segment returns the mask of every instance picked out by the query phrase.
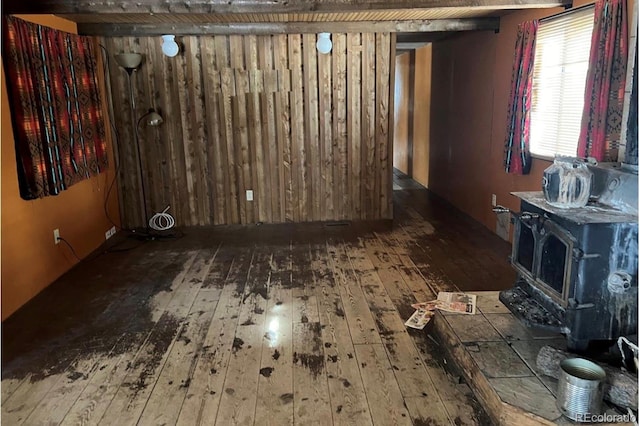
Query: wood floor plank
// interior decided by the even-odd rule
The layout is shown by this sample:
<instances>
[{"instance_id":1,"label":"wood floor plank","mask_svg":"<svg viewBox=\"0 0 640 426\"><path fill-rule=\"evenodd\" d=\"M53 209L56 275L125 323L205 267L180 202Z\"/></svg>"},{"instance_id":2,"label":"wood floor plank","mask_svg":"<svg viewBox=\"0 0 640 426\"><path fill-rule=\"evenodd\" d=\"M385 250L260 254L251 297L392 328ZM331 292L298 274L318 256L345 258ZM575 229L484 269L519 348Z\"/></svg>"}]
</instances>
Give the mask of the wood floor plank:
<instances>
[{"instance_id":1,"label":"wood floor plank","mask_svg":"<svg viewBox=\"0 0 640 426\"><path fill-rule=\"evenodd\" d=\"M402 242L403 254L407 255L429 285L436 293L440 291L457 291L460 286L468 287L472 278L466 273L469 269L466 264L459 261L462 257L458 251L446 248L448 236L446 230L436 233L417 235L415 230L411 229L412 225L417 220L413 219L398 225L398 232L393 234ZM420 225L413 225L414 228Z\"/></svg>"},{"instance_id":2,"label":"wood floor plank","mask_svg":"<svg viewBox=\"0 0 640 426\"><path fill-rule=\"evenodd\" d=\"M270 276L274 278L270 283L266 311L266 319L263 329L262 350L259 373L255 419L261 424L274 425L282 425L293 424L294 412L293 378L292 374L293 364L293 315L291 257L288 253L274 246L270 263Z\"/></svg>"},{"instance_id":3,"label":"wood floor plank","mask_svg":"<svg viewBox=\"0 0 640 426\"><path fill-rule=\"evenodd\" d=\"M366 344L362 345L355 345L356 356L360 368L365 390L374 424L389 425L413 425L409 414L403 403L403 398L394 375L385 350L381 344Z\"/></svg>"},{"instance_id":4,"label":"wood floor plank","mask_svg":"<svg viewBox=\"0 0 640 426\"><path fill-rule=\"evenodd\" d=\"M447 375L442 368L438 366L428 349L428 345L436 343L427 339L423 333L415 333L412 339L407 332L401 319L386 311L376 318L385 349L394 368L394 373L404 397L416 396L427 397L435 401L439 401L443 398L448 398L460 396ZM423 351L419 351L415 339L418 335ZM390 287L395 287L394 282L386 279L385 283ZM387 256L381 256L378 251L376 259L388 260ZM390 262L383 262L382 266L390 267ZM375 265L379 273L385 269ZM409 296L400 297L400 301L406 300ZM395 294L402 294L399 289Z\"/></svg>"},{"instance_id":5,"label":"wood floor plank","mask_svg":"<svg viewBox=\"0 0 640 426\"><path fill-rule=\"evenodd\" d=\"M228 365L234 346L235 332L239 322L238 316L247 279L253 259L253 249L239 251L233 260L219 299L203 344L202 353L197 362L192 380L183 403L177 423L179 425L190 425L211 424L216 417L222 395Z\"/></svg>"},{"instance_id":6,"label":"wood floor plank","mask_svg":"<svg viewBox=\"0 0 640 426\"><path fill-rule=\"evenodd\" d=\"M195 298L195 294L185 291L178 291L174 296L164 315L160 319L139 354L129 367L127 374L122 383L101 419L99 424L127 424L136 423L142 412L164 363L181 328L182 323L188 312Z\"/></svg>"},{"instance_id":7,"label":"wood floor plank","mask_svg":"<svg viewBox=\"0 0 640 426\"><path fill-rule=\"evenodd\" d=\"M42 401L52 388L62 385L66 379L66 367L63 373L51 375L47 377L35 379L36 380L29 379L13 393L7 401L2 401L1 417L4 424L19 425L23 424L34 409ZM70 365L73 365L74 360Z\"/></svg>"},{"instance_id":8,"label":"wood floor plank","mask_svg":"<svg viewBox=\"0 0 640 426\"><path fill-rule=\"evenodd\" d=\"M200 272L204 266L204 261L210 261L212 257L203 255L198 251L189 251L187 260L184 263L179 273L171 282L169 288L154 295L152 300L149 302L152 306L151 319L152 323L157 323L160 318L164 313L166 308L174 297L174 292L183 286L186 280L191 280L193 276L194 271Z\"/></svg>"},{"instance_id":9,"label":"wood floor plank","mask_svg":"<svg viewBox=\"0 0 640 426\"><path fill-rule=\"evenodd\" d=\"M29 380L24 384L28 387L21 386L7 401L3 401L3 410L10 411L10 415L5 415L6 420L15 418L25 420L22 416L29 415L33 410L35 419L56 417L58 424L64 417L67 411L73 405L75 400L87 385L97 359L84 353L78 348L69 348L65 350L78 352L77 358L66 367L61 370L64 378L60 380L53 378L46 377L47 371L42 371L45 376L44 380L40 377L36 380ZM91 343L88 342L84 345L92 345L96 347L104 347L102 341L107 342L111 338L103 338L104 329L101 334L91 336ZM192 264L193 256L187 255L185 264L182 271L177 279L182 282L183 274ZM117 336L106 350L106 354L113 348L117 341ZM175 258L174 253L166 253L166 259L171 260ZM147 259L143 257L140 261L142 265L147 266ZM20 408L16 409L12 407L13 401L17 402ZM157 274L151 273L150 279L158 278ZM156 312L154 304L151 311ZM42 409L37 408L38 404ZM147 290L143 289L143 293Z\"/></svg>"},{"instance_id":10,"label":"wood floor plank","mask_svg":"<svg viewBox=\"0 0 640 426\"><path fill-rule=\"evenodd\" d=\"M170 292L172 296L165 310L136 358L128 369L128 373L100 421L103 424L127 424L137 422L143 410L156 381L190 310L204 279L208 272L208 267L213 259L211 252L204 250L197 253L189 270L184 276L180 284L176 284L177 290Z\"/></svg>"},{"instance_id":11,"label":"wood floor plank","mask_svg":"<svg viewBox=\"0 0 640 426\"><path fill-rule=\"evenodd\" d=\"M301 322L299 323L319 322L318 302L313 289L306 285L304 288L295 288L292 290L293 304L293 323Z\"/></svg>"},{"instance_id":12,"label":"wood floor plank","mask_svg":"<svg viewBox=\"0 0 640 426\"><path fill-rule=\"evenodd\" d=\"M170 274L166 276L164 271L156 265L149 265L150 272L147 276L151 284L156 285L161 284L163 280L169 280L168 290L155 295L149 302L151 306L151 327L126 334L119 344L123 347L114 351L118 356L108 358L102 362L100 368L90 377L88 382L67 413L62 424L97 424L109 406L128 372L129 367L139 355L143 346L151 335L157 323L157 319L161 317L170 301L174 289L180 288L184 283L194 264L198 255L198 251L189 251L183 264L174 277ZM176 259L176 253L165 253L160 259L166 262L173 263ZM137 321L134 315L132 321Z\"/></svg>"},{"instance_id":13,"label":"wood floor plank","mask_svg":"<svg viewBox=\"0 0 640 426\"><path fill-rule=\"evenodd\" d=\"M67 426L80 424L85 425L96 425L105 412L127 373L127 368L137 355L142 343L149 333L143 335L139 334L126 336L120 343L126 348L121 351L115 351L121 355L106 359L91 378L82 392L67 413L61 424Z\"/></svg>"},{"instance_id":14,"label":"wood floor plank","mask_svg":"<svg viewBox=\"0 0 640 426\"><path fill-rule=\"evenodd\" d=\"M204 279L202 286L203 289L214 288L223 289L227 281L227 277L231 269L236 253L236 252L232 246L220 244L210 267L207 275Z\"/></svg>"},{"instance_id":15,"label":"wood floor plank","mask_svg":"<svg viewBox=\"0 0 640 426\"><path fill-rule=\"evenodd\" d=\"M199 291L183 326L175 341L139 420L139 424L175 424L180 412L186 394L194 375L196 363L201 355L204 339L220 296L220 290L216 289Z\"/></svg>"},{"instance_id":16,"label":"wood floor plank","mask_svg":"<svg viewBox=\"0 0 640 426\"><path fill-rule=\"evenodd\" d=\"M426 396L418 396L414 397L405 397L404 401L414 424L419 425L448 426L452 424L444 405L439 399Z\"/></svg>"},{"instance_id":17,"label":"wood floor plank","mask_svg":"<svg viewBox=\"0 0 640 426\"><path fill-rule=\"evenodd\" d=\"M502 279L510 269L506 257L495 256L493 252L478 244L474 241L476 232L469 232L468 226L463 226L461 231L462 221L454 221L454 226L438 226L438 232L434 236L435 230L424 217L413 208L408 206L405 209L412 220L402 225L410 236L420 234L420 228L427 224L431 228L431 232L423 232L416 240L418 245L427 251L434 248L442 253L457 253L451 257L451 264L457 266L472 283L479 281L485 282ZM499 268L492 267L487 269L486 265L495 265Z\"/></svg>"},{"instance_id":18,"label":"wood floor plank","mask_svg":"<svg viewBox=\"0 0 640 426\"><path fill-rule=\"evenodd\" d=\"M403 396L430 395L437 398L437 393L413 342L409 336L405 325L387 294L384 286L378 273L380 269L376 267L367 255L364 245L364 241L360 240L357 244L346 244L350 260L364 290L365 299L374 315L374 320Z\"/></svg>"},{"instance_id":19,"label":"wood floor plank","mask_svg":"<svg viewBox=\"0 0 640 426\"><path fill-rule=\"evenodd\" d=\"M421 249L414 252L415 255L423 255L430 259L436 259L456 253L449 258L449 262L439 265L442 271L449 276L453 269L456 269L455 274L465 280L476 278L486 279L487 271L475 264L475 258L479 257L483 257L482 250L474 250L468 251L468 245L461 243L465 238L454 238L455 231L450 227L442 227L436 232L434 228L411 207L406 210L413 219L400 225L407 234L413 236L416 246ZM429 230L425 230L424 224L428 224ZM415 262L419 262L416 258Z\"/></svg>"},{"instance_id":20,"label":"wood floor plank","mask_svg":"<svg viewBox=\"0 0 640 426\"><path fill-rule=\"evenodd\" d=\"M258 247L255 254L250 268L242 298L242 303L240 311L230 359L228 364L223 391L215 423L223 425L253 424L255 420L255 415L262 346L262 341L264 337L265 314L268 294L269 276L269 260L271 253L266 253L263 247Z\"/></svg>"},{"instance_id":21,"label":"wood floor plank","mask_svg":"<svg viewBox=\"0 0 640 426\"><path fill-rule=\"evenodd\" d=\"M99 355L86 358L79 358L71 365L66 373L65 379L61 380L50 390L45 399L37 406L26 420L25 424L60 424L78 397L83 392L89 381L120 343L120 339L107 355Z\"/></svg>"},{"instance_id":22,"label":"wood floor plank","mask_svg":"<svg viewBox=\"0 0 640 426\"><path fill-rule=\"evenodd\" d=\"M414 293L408 288L399 271L398 266L391 261L391 256L387 253L386 248L376 236L364 238L365 250L390 298L398 311L402 320L407 321L414 311L410 306L418 301Z\"/></svg>"},{"instance_id":23,"label":"wood floor plank","mask_svg":"<svg viewBox=\"0 0 640 426\"><path fill-rule=\"evenodd\" d=\"M348 323L337 283L327 257L327 249L325 245L312 245L310 255L317 297L319 302L319 311L325 357L324 363L327 374L330 399L334 424L341 425L366 425L372 423L366 396L355 356L355 352Z\"/></svg>"},{"instance_id":24,"label":"wood floor plank","mask_svg":"<svg viewBox=\"0 0 640 426\"><path fill-rule=\"evenodd\" d=\"M466 263L459 261L460 257L460 253L451 249L446 247L447 243L444 239L445 235L439 234L425 242L413 237L412 249L409 257L426 281L437 291L456 291L461 288L473 288L472 279L467 272L469 269ZM407 232L403 225L401 228Z\"/></svg>"},{"instance_id":25,"label":"wood floor plank","mask_svg":"<svg viewBox=\"0 0 640 426\"><path fill-rule=\"evenodd\" d=\"M374 318L384 311L390 311L397 314L395 306L387 293L373 264L367 255L362 238L356 242L343 244L349 263L354 273L354 277L361 288L370 311L374 316Z\"/></svg>"},{"instance_id":26,"label":"wood floor plank","mask_svg":"<svg viewBox=\"0 0 640 426\"><path fill-rule=\"evenodd\" d=\"M470 390L466 395L462 392L454 399L447 400L443 402L447 411L447 413L453 424L461 426L484 426L490 424L490 420L477 401Z\"/></svg>"},{"instance_id":27,"label":"wood floor plank","mask_svg":"<svg viewBox=\"0 0 640 426\"><path fill-rule=\"evenodd\" d=\"M28 377L26 376L16 379L3 379L2 382L1 391L0 389L1 394L0 401L7 401L14 392L28 381Z\"/></svg>"},{"instance_id":28,"label":"wood floor plank","mask_svg":"<svg viewBox=\"0 0 640 426\"><path fill-rule=\"evenodd\" d=\"M439 290L439 286L435 278L430 281L426 281L413 262L410 257L410 250L408 250L406 244L411 244L406 241L401 241L398 237L398 232L395 231L390 233L375 233L386 248L387 255L392 263L397 269L409 289L413 292L416 299L421 302L435 299Z\"/></svg>"},{"instance_id":29,"label":"wood floor plank","mask_svg":"<svg viewBox=\"0 0 640 426\"><path fill-rule=\"evenodd\" d=\"M447 361L443 357L444 348L440 347L440 343L434 340L430 339L426 333L411 333L411 337L418 350L419 355L435 387L439 399L446 405L446 401L467 401L468 397L465 393L465 391L471 392L468 386L457 382L458 378L452 376L443 368ZM449 415L452 412L448 411Z\"/></svg>"},{"instance_id":30,"label":"wood floor plank","mask_svg":"<svg viewBox=\"0 0 640 426\"><path fill-rule=\"evenodd\" d=\"M421 239L427 236L433 235L436 231L435 226L416 211L413 207L407 206L404 210L410 220L402 223L402 227L404 228L408 235L412 236L417 239ZM442 227L438 226L438 231L440 231Z\"/></svg>"},{"instance_id":31,"label":"wood floor plank","mask_svg":"<svg viewBox=\"0 0 640 426\"><path fill-rule=\"evenodd\" d=\"M344 248L340 243L329 242L327 245L327 250L333 270L338 291L341 297L353 344L376 343L380 343L380 339L375 327L372 315L364 298L363 291L354 272Z\"/></svg>"},{"instance_id":32,"label":"wood floor plank","mask_svg":"<svg viewBox=\"0 0 640 426\"><path fill-rule=\"evenodd\" d=\"M19 416L34 411L34 418L46 418L54 415L59 417L58 424L75 398L72 396L83 389L87 376L96 360L95 356L89 355L91 346L102 348L109 339L103 339L100 334L91 335L91 343L85 343L83 348L69 348L65 351L78 354L77 358L65 368L60 369L60 361L53 361L58 364L55 369L62 372L64 379L60 380L49 379L46 375L50 374L45 368L37 379L31 378L25 383L27 387L21 387L12 396L18 399L11 399L3 401L3 410L11 411L11 416ZM16 411L11 407L12 401L19 402L20 409ZM63 399L61 393L71 392L69 400ZM25 400L25 395L21 395L25 390L29 395ZM51 406L55 407L56 412L50 413ZM44 374L44 383L39 384L38 381L42 380ZM76 372L76 368L80 368L81 372ZM116 344L114 339L112 345ZM37 405L44 408L39 409ZM12 417L4 416L8 419ZM53 355L52 359L57 358Z\"/></svg>"},{"instance_id":33,"label":"wood floor plank","mask_svg":"<svg viewBox=\"0 0 640 426\"><path fill-rule=\"evenodd\" d=\"M308 253L308 244L298 244L292 255L292 268L291 275L293 290L292 294L293 298L293 323L300 322L304 323L311 322L319 322L318 303L315 293L313 274L311 270L311 262Z\"/></svg>"},{"instance_id":34,"label":"wood floor plank","mask_svg":"<svg viewBox=\"0 0 640 426\"><path fill-rule=\"evenodd\" d=\"M389 312L385 312L380 315L379 321L380 327L384 327L381 333L384 347L394 371L395 376L402 393L404 397L417 396L428 396L432 398L438 399L438 391L412 339L407 332L406 327L402 321L395 315Z\"/></svg>"},{"instance_id":35,"label":"wood floor plank","mask_svg":"<svg viewBox=\"0 0 640 426\"><path fill-rule=\"evenodd\" d=\"M332 412L329 397L329 391L325 366L325 357L322 339L322 330L320 322L308 322L304 323L294 323L293 328L293 376L294 388L293 399L295 411L294 416L294 424L305 425L325 425L332 424Z\"/></svg>"}]
</instances>

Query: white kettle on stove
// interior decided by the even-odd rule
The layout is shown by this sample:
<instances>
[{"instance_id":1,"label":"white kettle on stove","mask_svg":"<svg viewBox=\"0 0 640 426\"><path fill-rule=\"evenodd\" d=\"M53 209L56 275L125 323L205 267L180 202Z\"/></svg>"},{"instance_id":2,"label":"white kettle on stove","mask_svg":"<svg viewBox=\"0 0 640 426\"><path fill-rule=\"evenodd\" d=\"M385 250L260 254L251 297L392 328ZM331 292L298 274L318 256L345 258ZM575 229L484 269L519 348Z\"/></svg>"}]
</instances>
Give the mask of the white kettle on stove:
<instances>
[{"instance_id":1,"label":"white kettle on stove","mask_svg":"<svg viewBox=\"0 0 640 426\"><path fill-rule=\"evenodd\" d=\"M558 156L554 159L554 163L543 172L542 187L546 201L553 206L561 208L578 208L586 206L589 200L593 175L584 160L573 157Z\"/></svg>"}]
</instances>

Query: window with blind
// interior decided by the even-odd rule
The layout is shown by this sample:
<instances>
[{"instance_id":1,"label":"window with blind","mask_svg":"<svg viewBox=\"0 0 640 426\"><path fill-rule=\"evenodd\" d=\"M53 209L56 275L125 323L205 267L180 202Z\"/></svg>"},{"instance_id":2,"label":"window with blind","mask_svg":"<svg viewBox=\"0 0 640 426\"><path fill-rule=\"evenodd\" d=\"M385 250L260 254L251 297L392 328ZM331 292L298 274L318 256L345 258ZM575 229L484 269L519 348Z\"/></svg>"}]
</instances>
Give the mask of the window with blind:
<instances>
[{"instance_id":1,"label":"window with blind","mask_svg":"<svg viewBox=\"0 0 640 426\"><path fill-rule=\"evenodd\" d=\"M558 155L576 156L584 102L585 85L588 66L595 7L591 6L540 22L537 36L532 91L530 142L530 151L532 155L547 157Z\"/></svg>"}]
</instances>

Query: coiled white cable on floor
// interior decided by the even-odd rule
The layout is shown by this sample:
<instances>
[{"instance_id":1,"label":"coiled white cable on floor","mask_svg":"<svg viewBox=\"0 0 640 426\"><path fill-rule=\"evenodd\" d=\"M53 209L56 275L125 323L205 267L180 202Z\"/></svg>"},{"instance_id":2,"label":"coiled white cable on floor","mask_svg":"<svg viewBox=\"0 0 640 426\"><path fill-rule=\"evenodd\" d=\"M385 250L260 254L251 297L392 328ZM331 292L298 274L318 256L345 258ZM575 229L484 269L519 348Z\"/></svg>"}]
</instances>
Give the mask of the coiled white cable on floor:
<instances>
[{"instance_id":1,"label":"coiled white cable on floor","mask_svg":"<svg viewBox=\"0 0 640 426\"><path fill-rule=\"evenodd\" d=\"M169 209L170 205L165 208L165 210L160 213L156 213L149 221L149 227L154 230L159 231L164 231L170 229L175 226L175 220L170 214L166 213Z\"/></svg>"}]
</instances>

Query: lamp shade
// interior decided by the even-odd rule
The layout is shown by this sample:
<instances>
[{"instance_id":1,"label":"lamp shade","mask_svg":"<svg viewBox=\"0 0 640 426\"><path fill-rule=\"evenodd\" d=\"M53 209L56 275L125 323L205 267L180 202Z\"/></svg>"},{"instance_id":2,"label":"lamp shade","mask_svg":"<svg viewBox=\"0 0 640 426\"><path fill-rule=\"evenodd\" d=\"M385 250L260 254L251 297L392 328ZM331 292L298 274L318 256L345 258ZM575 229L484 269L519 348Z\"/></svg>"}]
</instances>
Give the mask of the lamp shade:
<instances>
[{"instance_id":1,"label":"lamp shade","mask_svg":"<svg viewBox=\"0 0 640 426\"><path fill-rule=\"evenodd\" d=\"M179 52L179 47L175 40L175 35L162 35L163 42L162 46L162 50L165 55L169 57L175 57Z\"/></svg>"},{"instance_id":2,"label":"lamp shade","mask_svg":"<svg viewBox=\"0 0 640 426\"><path fill-rule=\"evenodd\" d=\"M118 64L123 68L128 70L132 70L138 68L142 61L142 55L138 53L121 53L115 55L115 59Z\"/></svg>"},{"instance_id":3,"label":"lamp shade","mask_svg":"<svg viewBox=\"0 0 640 426\"><path fill-rule=\"evenodd\" d=\"M161 115L159 114L155 111L150 111L147 116L145 121L148 126L157 126L161 125L164 121Z\"/></svg>"},{"instance_id":4,"label":"lamp shade","mask_svg":"<svg viewBox=\"0 0 640 426\"><path fill-rule=\"evenodd\" d=\"M332 47L332 43L330 37L330 33L319 33L318 36L316 47L319 53L323 54L327 54L331 51Z\"/></svg>"}]
</instances>

